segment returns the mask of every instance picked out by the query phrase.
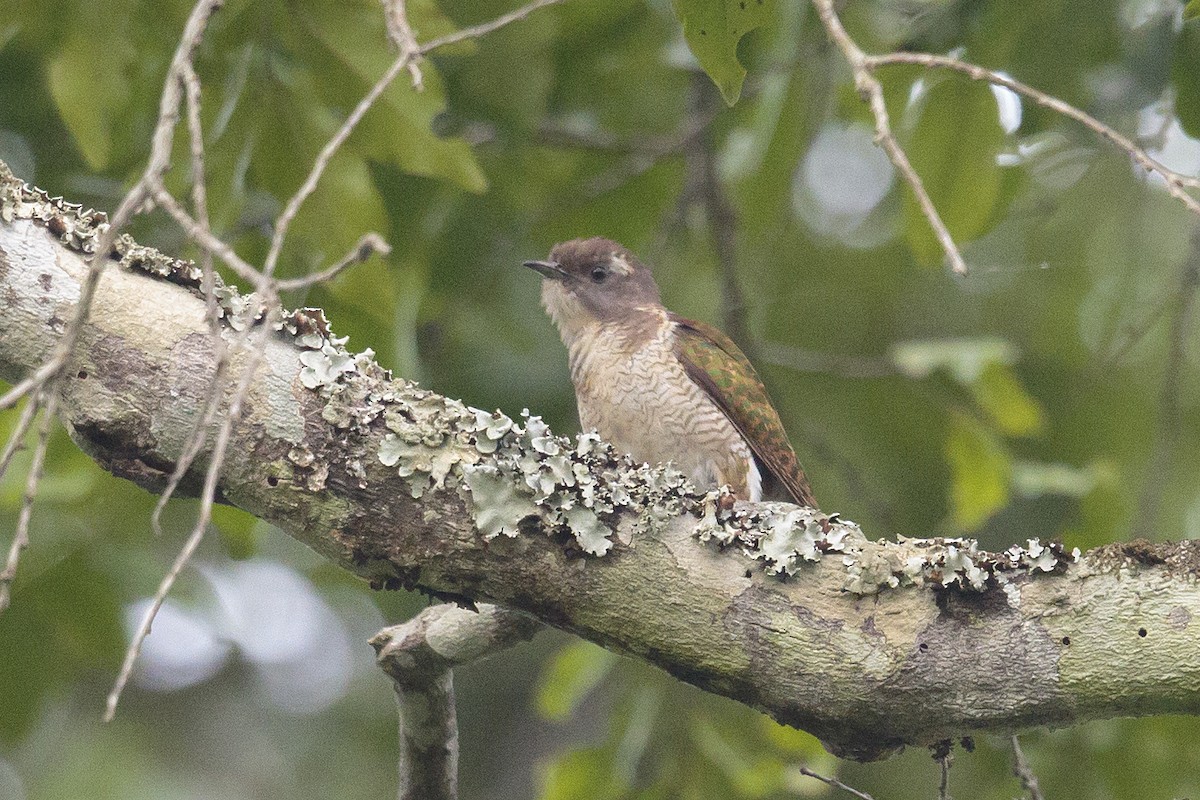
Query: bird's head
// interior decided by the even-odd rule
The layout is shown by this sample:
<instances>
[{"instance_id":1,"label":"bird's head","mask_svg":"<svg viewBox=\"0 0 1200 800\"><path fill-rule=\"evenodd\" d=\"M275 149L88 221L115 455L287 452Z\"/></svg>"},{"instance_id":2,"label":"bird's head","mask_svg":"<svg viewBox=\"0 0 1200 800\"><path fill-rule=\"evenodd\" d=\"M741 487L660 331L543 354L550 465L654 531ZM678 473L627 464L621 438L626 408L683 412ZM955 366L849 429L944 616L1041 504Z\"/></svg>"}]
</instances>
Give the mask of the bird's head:
<instances>
[{"instance_id":1,"label":"bird's head","mask_svg":"<svg viewBox=\"0 0 1200 800\"><path fill-rule=\"evenodd\" d=\"M659 290L650 271L625 247L609 239L595 237L573 240L555 245L545 261L527 261L523 263L543 275L542 301L551 317L565 337L593 323L607 324L627 321L645 311L659 308L661 304Z\"/></svg>"}]
</instances>

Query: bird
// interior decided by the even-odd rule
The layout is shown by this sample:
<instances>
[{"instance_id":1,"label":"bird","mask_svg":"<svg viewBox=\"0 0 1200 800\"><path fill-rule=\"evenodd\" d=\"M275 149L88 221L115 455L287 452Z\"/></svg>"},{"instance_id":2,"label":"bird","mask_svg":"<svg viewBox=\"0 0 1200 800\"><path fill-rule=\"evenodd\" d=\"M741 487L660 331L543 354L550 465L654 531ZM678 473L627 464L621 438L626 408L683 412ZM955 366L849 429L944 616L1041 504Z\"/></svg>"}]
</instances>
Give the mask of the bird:
<instances>
[{"instance_id":1,"label":"bird","mask_svg":"<svg viewBox=\"0 0 1200 800\"><path fill-rule=\"evenodd\" d=\"M672 464L700 488L715 489L726 484L737 500L779 499L816 509L817 503L778 414L751 363L732 340L715 327L677 315L665 308L651 270L623 245L601 236L556 243L547 259L522 262L542 276L541 301L566 346L581 425L639 462Z\"/></svg>"}]
</instances>

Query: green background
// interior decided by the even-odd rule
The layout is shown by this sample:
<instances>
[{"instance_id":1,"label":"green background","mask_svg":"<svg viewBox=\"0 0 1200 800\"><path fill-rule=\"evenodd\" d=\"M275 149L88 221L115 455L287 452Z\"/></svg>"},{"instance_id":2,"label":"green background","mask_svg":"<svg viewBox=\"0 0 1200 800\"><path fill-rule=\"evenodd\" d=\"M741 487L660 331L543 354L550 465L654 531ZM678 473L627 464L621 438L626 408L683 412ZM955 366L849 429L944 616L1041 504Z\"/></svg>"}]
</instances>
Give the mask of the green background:
<instances>
[{"instance_id":1,"label":"green background","mask_svg":"<svg viewBox=\"0 0 1200 800\"><path fill-rule=\"evenodd\" d=\"M973 535L993 549L1037 535L1083 548L1126 538L1200 537L1196 315L1197 221L1118 151L1075 123L956 76L892 67L881 73L896 130L973 270L954 278L910 195L871 141L870 119L808 4L776 0L743 20L715 1L570 0L478 41L427 58L421 94L398 80L342 150L293 227L280 272L296 276L338 260L365 230L379 231L395 249L288 303L322 306L353 349L374 348L384 366L480 408L539 412L561 433L577 428L563 348L538 303L538 277L518 265L564 239L601 233L626 243L654 267L668 307L733 331L760 367L820 500L876 536ZM375 593L269 527L227 508L179 584L113 725L99 723L105 693L120 664L129 610L153 592L196 512L193 501L172 503L163 540L150 534L151 496L102 472L57 431L11 609L0 617L0 798L383 798L395 794L395 719L389 684L373 665L369 633L416 613L427 601L402 592ZM933 797L938 767L920 749L872 766L836 761L806 735L556 632L458 672L463 798L758 798L836 794L794 770L796 765L835 775L881 799ZM864 49L957 53L1057 95L1130 135L1178 170L1200 172L1200 21L1184 22L1181 1L851 1L842 17ZM376 1L229 0L199 50L213 226L251 262L265 256L271 223L327 138L392 59ZM66 198L111 210L145 163L159 90L189 4L125 0L104 4L8 0L0 6L0 156L22 177ZM1143 798L1200 796L1200 723L1189 717L1096 723L1023 737L1048 798ZM957 752L950 786L958 798L1017 797L1006 740L979 736L975 753ZM408 3L422 41L513 8L486 0ZM194 253L163 213L137 219L136 237L172 253ZM0 483L0 531L13 531L28 455ZM721 229L702 185L706 159L734 221ZM169 186L186 197L187 157L181 129ZM741 97L730 107L689 54L683 30L727 98ZM721 41L694 45L714 24Z\"/></svg>"}]
</instances>

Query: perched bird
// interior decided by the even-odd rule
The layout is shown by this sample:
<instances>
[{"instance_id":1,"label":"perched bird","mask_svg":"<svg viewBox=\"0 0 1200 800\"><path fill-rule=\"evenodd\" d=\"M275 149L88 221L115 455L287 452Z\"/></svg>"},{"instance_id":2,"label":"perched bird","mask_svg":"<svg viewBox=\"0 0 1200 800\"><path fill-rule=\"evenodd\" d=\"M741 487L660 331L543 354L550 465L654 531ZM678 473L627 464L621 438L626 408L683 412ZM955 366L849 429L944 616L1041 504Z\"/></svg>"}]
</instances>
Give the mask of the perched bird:
<instances>
[{"instance_id":1,"label":"perched bird","mask_svg":"<svg viewBox=\"0 0 1200 800\"><path fill-rule=\"evenodd\" d=\"M599 237L558 243L545 260L523 262L543 276L541 300L567 346L581 424L639 461L673 464L700 487L713 488L727 483L738 498L755 501L772 496L813 507L817 505L778 415L752 365L732 341L713 326L679 317L663 307L658 287L649 269L621 244Z\"/></svg>"}]
</instances>

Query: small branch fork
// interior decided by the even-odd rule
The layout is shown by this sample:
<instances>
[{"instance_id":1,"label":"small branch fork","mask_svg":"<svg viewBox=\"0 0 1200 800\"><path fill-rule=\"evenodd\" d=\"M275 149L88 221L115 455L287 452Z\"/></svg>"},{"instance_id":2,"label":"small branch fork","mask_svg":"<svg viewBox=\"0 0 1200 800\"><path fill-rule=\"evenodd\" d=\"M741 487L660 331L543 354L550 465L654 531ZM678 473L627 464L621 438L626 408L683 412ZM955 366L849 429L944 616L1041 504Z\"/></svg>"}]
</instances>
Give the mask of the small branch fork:
<instances>
[{"instance_id":1,"label":"small branch fork","mask_svg":"<svg viewBox=\"0 0 1200 800\"><path fill-rule=\"evenodd\" d=\"M880 55L867 55L846 32L834 8L834 0L812 0L830 41L840 50L851 68L857 90L868 104L875 121L876 140L909 186L955 273L966 274L967 268L959 249L937 211L923 184L893 132L880 83L875 74L879 68L897 65L914 65L957 72L974 80L1005 88L1081 124L1125 152L1135 163L1148 173L1157 175L1163 180L1168 192L1191 212L1200 217L1200 201L1187 190L1200 189L1200 177L1184 175L1165 166L1132 140L1073 105L996 71L952 57L925 53L897 52Z\"/></svg>"},{"instance_id":2,"label":"small branch fork","mask_svg":"<svg viewBox=\"0 0 1200 800\"><path fill-rule=\"evenodd\" d=\"M376 651L378 664L393 679L399 713L400 741L400 800L457 800L457 770L458 746L452 668L484 657L532 638L543 627L542 623L523 614L488 604L480 604L475 612L449 603L427 608L406 623L384 629L370 640Z\"/></svg>"},{"instance_id":3,"label":"small branch fork","mask_svg":"<svg viewBox=\"0 0 1200 800\"><path fill-rule=\"evenodd\" d=\"M846 32L833 6L833 0L813 0L814 5L830 39L841 51L852 70L857 91L869 105L875 121L876 142L886 153L900 174L909 185L922 211L946 255L955 274L966 275L967 268L961 253L923 184L893 132L886 106L882 85L876 77L871 59Z\"/></svg>"}]
</instances>

